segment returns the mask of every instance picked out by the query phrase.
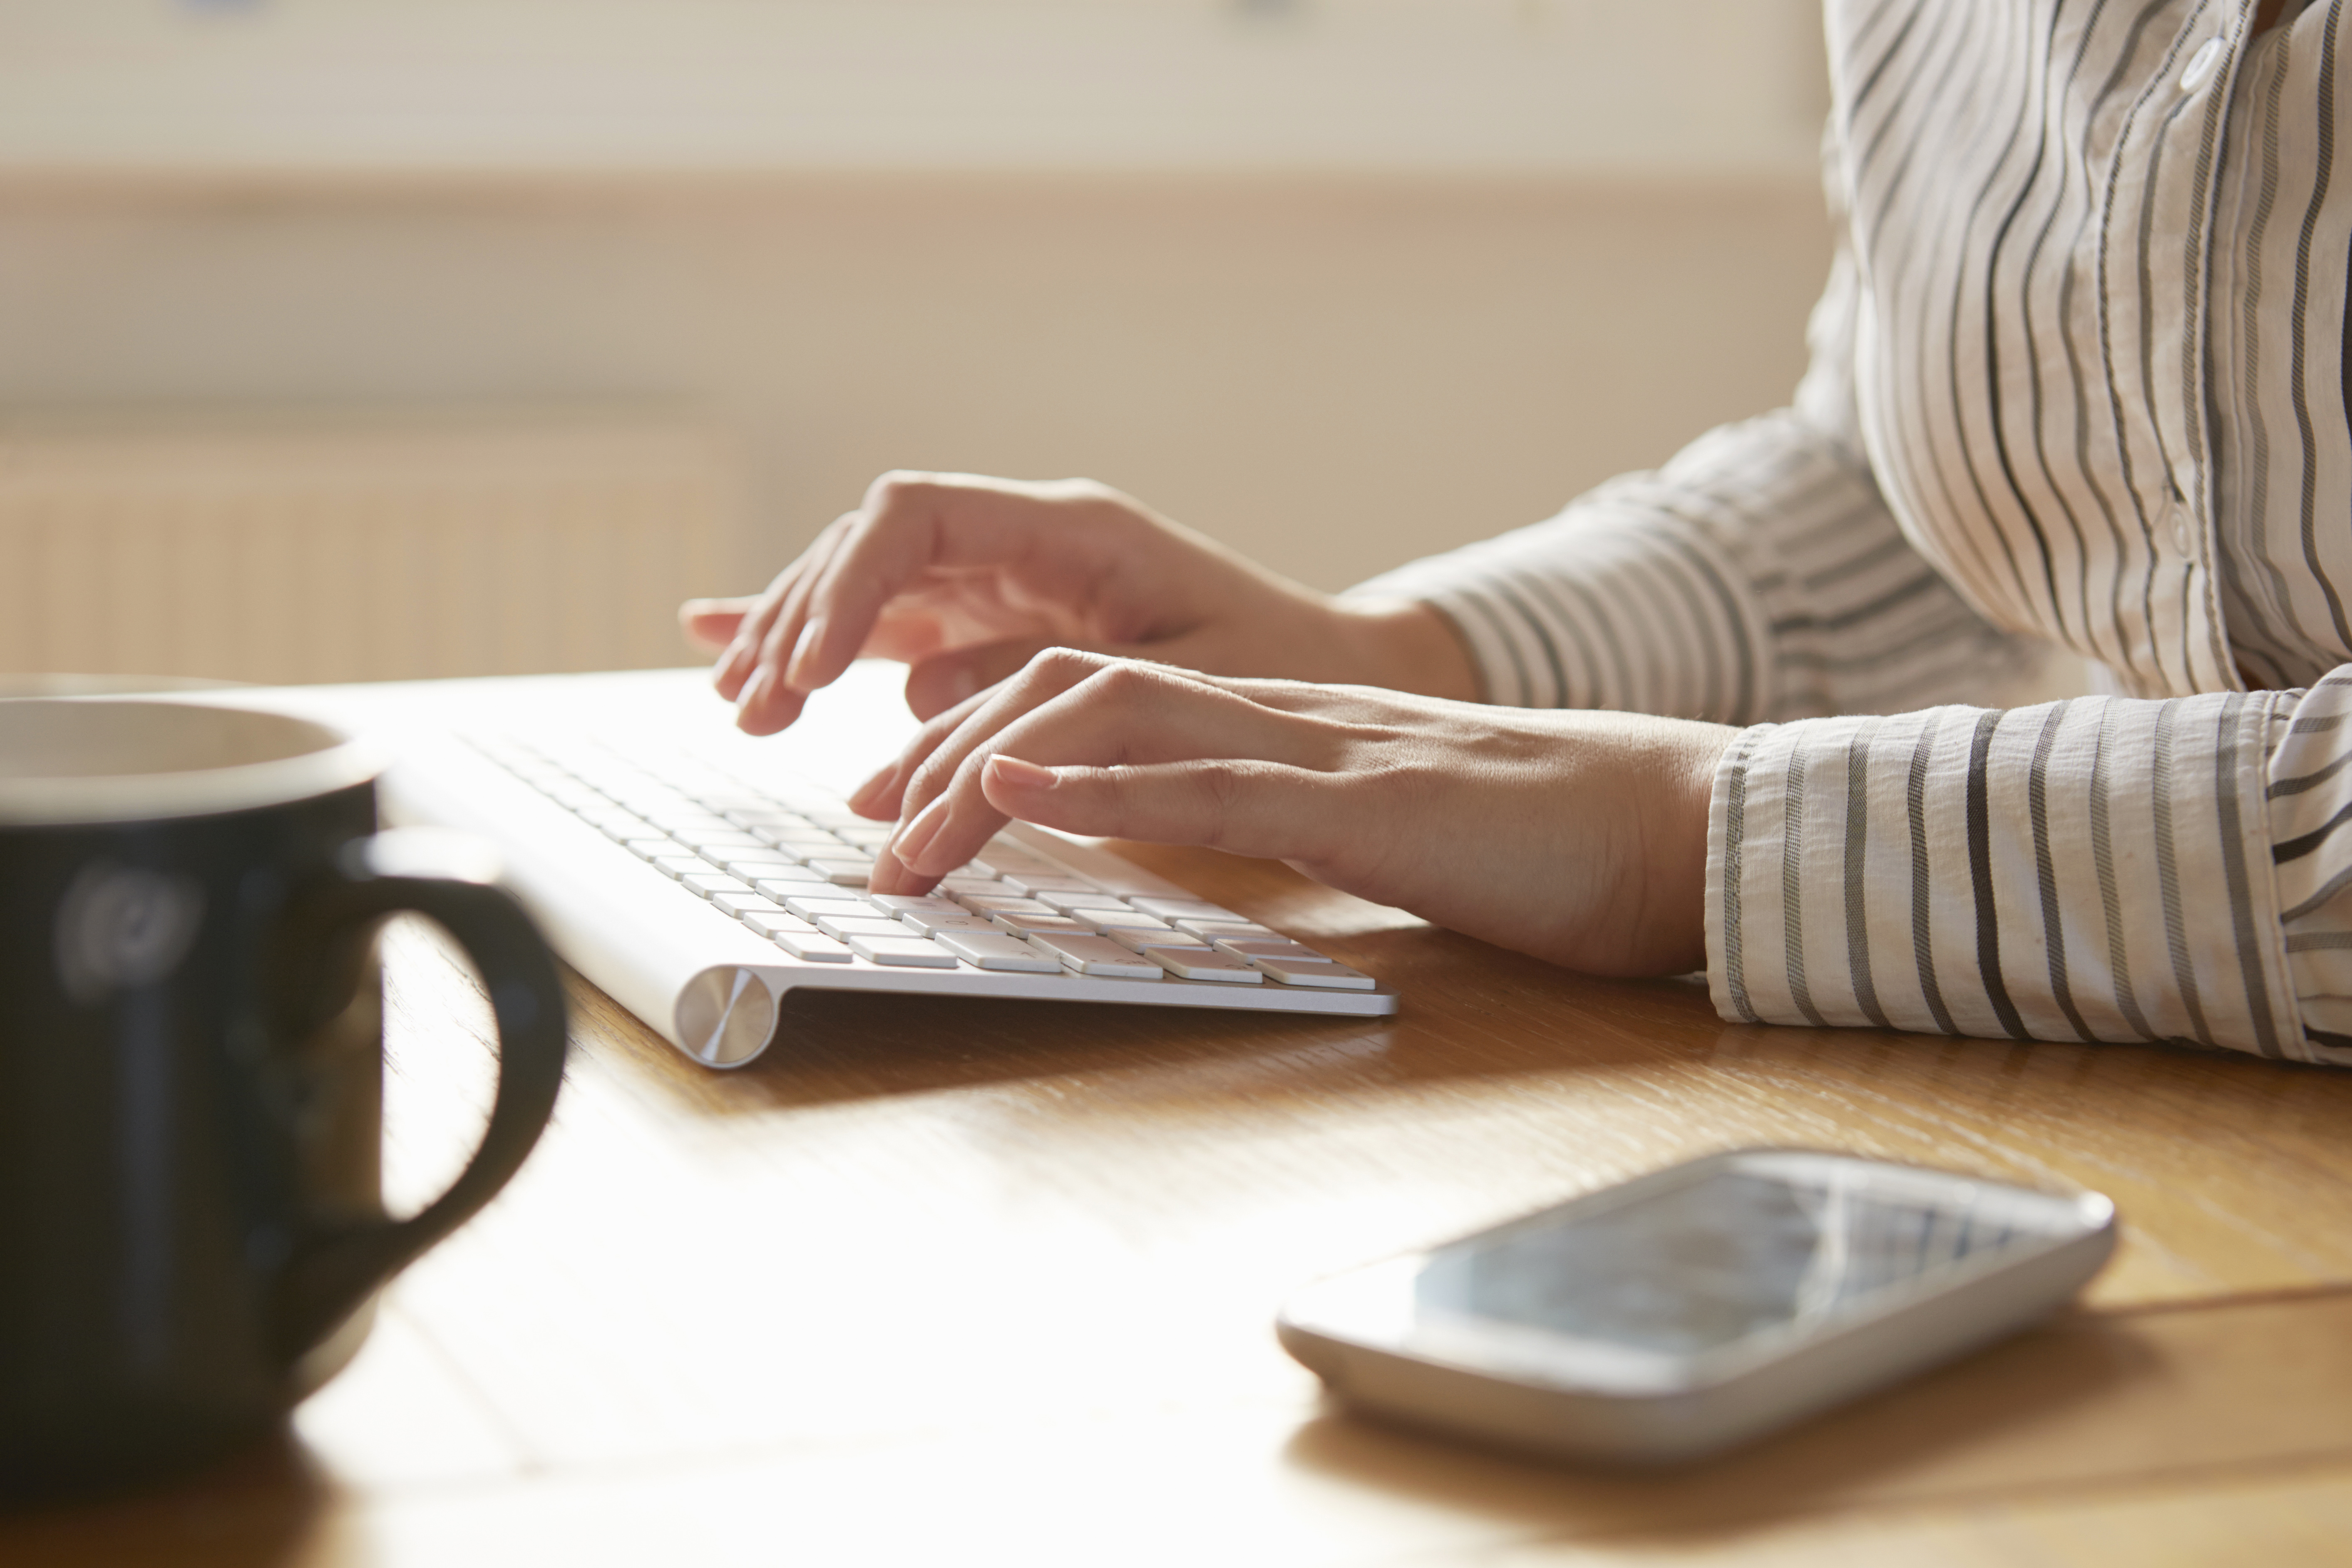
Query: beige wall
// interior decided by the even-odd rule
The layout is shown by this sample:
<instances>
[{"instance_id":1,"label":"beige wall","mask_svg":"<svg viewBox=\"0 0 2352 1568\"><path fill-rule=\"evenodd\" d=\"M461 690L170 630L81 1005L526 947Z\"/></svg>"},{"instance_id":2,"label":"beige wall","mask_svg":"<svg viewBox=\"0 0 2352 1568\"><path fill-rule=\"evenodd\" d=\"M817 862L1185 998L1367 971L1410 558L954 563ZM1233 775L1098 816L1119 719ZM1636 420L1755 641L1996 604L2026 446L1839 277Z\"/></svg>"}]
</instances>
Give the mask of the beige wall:
<instances>
[{"instance_id":1,"label":"beige wall","mask_svg":"<svg viewBox=\"0 0 2352 1568\"><path fill-rule=\"evenodd\" d=\"M159 410L184 417L282 407L352 411L648 404L702 414L741 444L754 506L722 589L751 584L891 465L1103 477L1313 583L1333 588L1416 554L1537 518L1610 473L1657 461L1698 429L1782 401L1801 363L1801 322L1827 255L1817 194L1793 176L1629 183L1571 176L782 175L682 181L325 183L25 180L0 185L0 413Z\"/></svg>"},{"instance_id":2,"label":"beige wall","mask_svg":"<svg viewBox=\"0 0 2352 1568\"><path fill-rule=\"evenodd\" d=\"M816 171L1610 172L1644 175L1804 171L1812 164L1827 93L1818 0L8 0L0 5L0 170L269 174L566 174Z\"/></svg>"}]
</instances>

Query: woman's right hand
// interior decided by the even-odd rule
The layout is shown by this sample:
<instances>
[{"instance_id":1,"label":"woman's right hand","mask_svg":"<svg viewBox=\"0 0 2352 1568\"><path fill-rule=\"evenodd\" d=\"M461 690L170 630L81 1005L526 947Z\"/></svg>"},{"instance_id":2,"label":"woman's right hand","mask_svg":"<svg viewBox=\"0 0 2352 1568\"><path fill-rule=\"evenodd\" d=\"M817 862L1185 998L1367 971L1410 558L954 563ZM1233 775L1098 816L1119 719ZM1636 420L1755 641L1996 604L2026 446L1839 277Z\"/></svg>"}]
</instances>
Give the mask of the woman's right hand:
<instances>
[{"instance_id":1,"label":"woman's right hand","mask_svg":"<svg viewBox=\"0 0 2352 1568\"><path fill-rule=\"evenodd\" d=\"M807 694L834 681L861 654L908 663L908 704L927 719L1017 671L1042 647L1066 646L1222 674L1374 685L1469 701L1479 695L1469 659L1450 628L1430 609L1406 601L1342 601L1279 577L1109 488L1086 480L1027 483L959 475L891 473L874 482L859 508L837 519L756 599L690 601L680 612L688 634L719 652L713 680L748 733L774 734L797 718Z\"/></svg>"}]
</instances>

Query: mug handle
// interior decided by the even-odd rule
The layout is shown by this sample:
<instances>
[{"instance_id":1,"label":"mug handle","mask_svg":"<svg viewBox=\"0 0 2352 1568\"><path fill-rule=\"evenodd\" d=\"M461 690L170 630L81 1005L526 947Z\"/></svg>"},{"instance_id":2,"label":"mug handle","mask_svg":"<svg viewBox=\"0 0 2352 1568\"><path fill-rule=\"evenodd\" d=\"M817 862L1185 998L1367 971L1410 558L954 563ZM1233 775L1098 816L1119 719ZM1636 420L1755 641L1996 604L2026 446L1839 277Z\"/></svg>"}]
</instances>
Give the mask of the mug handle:
<instances>
[{"instance_id":1,"label":"mug handle","mask_svg":"<svg viewBox=\"0 0 2352 1568\"><path fill-rule=\"evenodd\" d=\"M470 958L490 998L499 1043L496 1094L479 1147L446 1192L414 1216L309 1234L298 1241L279 1285L277 1325L281 1350L296 1357L319 1344L383 1283L478 1212L519 1169L550 1119L562 1082L568 1042L564 999L554 962L534 924L512 896L496 885L496 856L483 841L433 829L394 829L347 845L333 870L297 890L285 909L286 929L313 961L331 969L331 954L353 949L382 918L397 912L419 913L449 933Z\"/></svg>"}]
</instances>

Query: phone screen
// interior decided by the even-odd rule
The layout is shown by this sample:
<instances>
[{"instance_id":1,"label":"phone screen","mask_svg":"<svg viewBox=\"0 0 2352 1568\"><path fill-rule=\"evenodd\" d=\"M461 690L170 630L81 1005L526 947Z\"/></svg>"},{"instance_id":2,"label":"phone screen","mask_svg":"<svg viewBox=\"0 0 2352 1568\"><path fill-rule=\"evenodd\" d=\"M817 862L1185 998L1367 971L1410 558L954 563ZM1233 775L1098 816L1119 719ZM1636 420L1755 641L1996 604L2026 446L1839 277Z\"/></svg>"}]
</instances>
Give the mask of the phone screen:
<instances>
[{"instance_id":1,"label":"phone screen","mask_svg":"<svg viewBox=\"0 0 2352 1568\"><path fill-rule=\"evenodd\" d=\"M1537 1220L1439 1249L1425 1260L1413 1284L1418 1313L1483 1319L1676 1356L1701 1354L1767 1330L1837 1315L1869 1295L1973 1256L2047 1237L2041 1229L2020 1230L2015 1205L1958 1191L1933 1196L1897 1188L1874 1191L1866 1181L1799 1182L1732 1168L1594 1212Z\"/></svg>"}]
</instances>

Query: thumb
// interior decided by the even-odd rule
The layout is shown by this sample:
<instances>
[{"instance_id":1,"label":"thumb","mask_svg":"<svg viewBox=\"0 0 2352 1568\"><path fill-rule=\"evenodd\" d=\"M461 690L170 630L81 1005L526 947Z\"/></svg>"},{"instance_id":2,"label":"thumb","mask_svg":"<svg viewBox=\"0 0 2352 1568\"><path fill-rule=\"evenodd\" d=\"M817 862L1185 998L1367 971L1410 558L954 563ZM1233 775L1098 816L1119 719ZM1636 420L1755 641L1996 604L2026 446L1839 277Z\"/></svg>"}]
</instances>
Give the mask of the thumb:
<instances>
[{"instance_id":1,"label":"thumb","mask_svg":"<svg viewBox=\"0 0 2352 1568\"><path fill-rule=\"evenodd\" d=\"M682 631L691 643L709 653L719 653L732 642L743 620L757 601L749 598L730 599L691 599L679 605L678 617Z\"/></svg>"},{"instance_id":2,"label":"thumb","mask_svg":"<svg viewBox=\"0 0 2352 1568\"><path fill-rule=\"evenodd\" d=\"M905 688L906 704L919 719L927 720L957 706L976 693L1017 674L1037 653L1051 646L1076 646L1046 639L1019 639L957 649L921 660L911 667Z\"/></svg>"}]
</instances>

